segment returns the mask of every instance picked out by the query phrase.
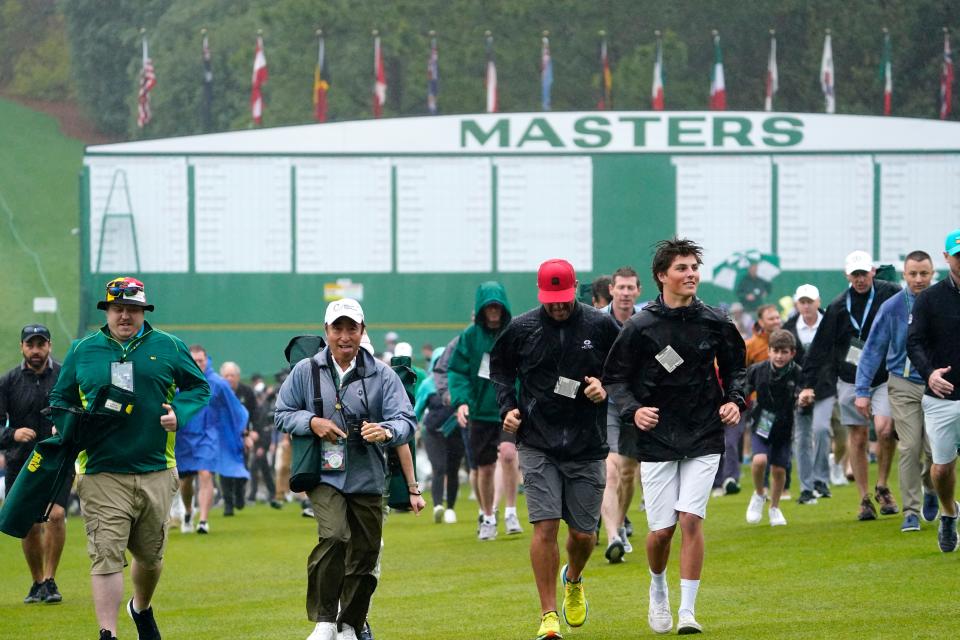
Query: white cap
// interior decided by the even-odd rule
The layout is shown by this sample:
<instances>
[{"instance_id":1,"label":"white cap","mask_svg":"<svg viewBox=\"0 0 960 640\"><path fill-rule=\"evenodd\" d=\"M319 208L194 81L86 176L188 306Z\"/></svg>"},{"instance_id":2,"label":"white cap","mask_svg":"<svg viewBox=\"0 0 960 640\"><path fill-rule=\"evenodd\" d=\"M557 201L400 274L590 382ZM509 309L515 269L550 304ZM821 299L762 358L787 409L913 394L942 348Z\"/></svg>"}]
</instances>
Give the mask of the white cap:
<instances>
[{"instance_id":1,"label":"white cap","mask_svg":"<svg viewBox=\"0 0 960 640\"><path fill-rule=\"evenodd\" d=\"M413 349L411 344L407 342L401 342L396 345L394 351L394 357L413 357Z\"/></svg>"},{"instance_id":2,"label":"white cap","mask_svg":"<svg viewBox=\"0 0 960 640\"><path fill-rule=\"evenodd\" d=\"M366 350L371 356L375 356L375 349L366 331L364 331L361 338L360 347Z\"/></svg>"},{"instance_id":3,"label":"white cap","mask_svg":"<svg viewBox=\"0 0 960 640\"><path fill-rule=\"evenodd\" d=\"M396 343L399 338L398 334L394 331L388 331L385 335L385 342L391 342Z\"/></svg>"},{"instance_id":4,"label":"white cap","mask_svg":"<svg viewBox=\"0 0 960 640\"><path fill-rule=\"evenodd\" d=\"M341 317L347 317L359 324L364 323L364 314L361 306L356 300L348 298L345 298L331 302L328 306L325 313L324 320L325 324L331 324Z\"/></svg>"},{"instance_id":5,"label":"white cap","mask_svg":"<svg viewBox=\"0 0 960 640\"><path fill-rule=\"evenodd\" d=\"M845 273L849 275L857 271L871 271L874 267L872 257L865 251L858 250L849 254L845 260Z\"/></svg>"},{"instance_id":6,"label":"white cap","mask_svg":"<svg viewBox=\"0 0 960 640\"><path fill-rule=\"evenodd\" d=\"M820 297L819 291L817 287L811 284L803 284L798 287L793 297L794 303L804 298L807 298L811 300L818 300Z\"/></svg>"}]
</instances>

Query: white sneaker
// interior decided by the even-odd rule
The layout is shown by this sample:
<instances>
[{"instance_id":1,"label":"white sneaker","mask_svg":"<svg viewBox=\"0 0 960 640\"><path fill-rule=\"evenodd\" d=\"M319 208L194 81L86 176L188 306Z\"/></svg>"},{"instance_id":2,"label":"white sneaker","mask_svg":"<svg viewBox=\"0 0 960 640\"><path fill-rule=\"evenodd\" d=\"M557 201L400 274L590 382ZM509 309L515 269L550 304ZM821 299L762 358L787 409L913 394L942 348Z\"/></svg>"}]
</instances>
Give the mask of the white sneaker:
<instances>
[{"instance_id":1,"label":"white sneaker","mask_svg":"<svg viewBox=\"0 0 960 640\"><path fill-rule=\"evenodd\" d=\"M457 517L456 512L452 509L449 508L444 511L443 516L443 522L447 524L457 524Z\"/></svg>"},{"instance_id":2,"label":"white sneaker","mask_svg":"<svg viewBox=\"0 0 960 640\"><path fill-rule=\"evenodd\" d=\"M480 524L478 536L478 539L482 541L487 540L493 540L496 538L497 532L496 524L484 521Z\"/></svg>"},{"instance_id":3,"label":"white sneaker","mask_svg":"<svg viewBox=\"0 0 960 640\"><path fill-rule=\"evenodd\" d=\"M508 535L522 533L523 530L518 517L514 512L505 517L505 530Z\"/></svg>"},{"instance_id":4,"label":"white sneaker","mask_svg":"<svg viewBox=\"0 0 960 640\"><path fill-rule=\"evenodd\" d=\"M443 518L444 510L443 505L436 505L433 509L433 516L434 522L440 524Z\"/></svg>"},{"instance_id":5,"label":"white sneaker","mask_svg":"<svg viewBox=\"0 0 960 640\"><path fill-rule=\"evenodd\" d=\"M655 602L652 593L649 598L648 619L648 623L650 627L655 633L662 634L671 633L673 626L673 620L669 602L668 592L660 603Z\"/></svg>"},{"instance_id":6,"label":"white sneaker","mask_svg":"<svg viewBox=\"0 0 960 640\"><path fill-rule=\"evenodd\" d=\"M761 496L755 492L751 495L751 499L746 512L746 521L751 524L759 523L762 520L763 506L766 500L766 496Z\"/></svg>"},{"instance_id":7,"label":"white sneaker","mask_svg":"<svg viewBox=\"0 0 960 640\"><path fill-rule=\"evenodd\" d=\"M337 640L338 633L336 624L331 622L318 622L313 632L308 636L307 640Z\"/></svg>"},{"instance_id":8,"label":"white sneaker","mask_svg":"<svg viewBox=\"0 0 960 640\"><path fill-rule=\"evenodd\" d=\"M711 493L711 497L714 498L722 497L726 494L725 493L722 487L717 487L712 489Z\"/></svg>"},{"instance_id":9,"label":"white sneaker","mask_svg":"<svg viewBox=\"0 0 960 640\"><path fill-rule=\"evenodd\" d=\"M771 526L783 526L787 524L787 522L780 509L775 507L770 506L768 514L769 520Z\"/></svg>"},{"instance_id":10,"label":"white sneaker","mask_svg":"<svg viewBox=\"0 0 960 640\"><path fill-rule=\"evenodd\" d=\"M358 640L356 633L353 627L349 624L343 623L342 627L342 631L337 636L337 640Z\"/></svg>"},{"instance_id":11,"label":"white sneaker","mask_svg":"<svg viewBox=\"0 0 960 640\"><path fill-rule=\"evenodd\" d=\"M693 613L687 610L681 610L678 614L678 620L677 629L678 635L683 635L701 633L702 631L702 627L696 620Z\"/></svg>"},{"instance_id":12,"label":"white sneaker","mask_svg":"<svg viewBox=\"0 0 960 640\"><path fill-rule=\"evenodd\" d=\"M181 522L180 529L182 534L188 534L194 532L194 528L192 518L192 513L185 513L183 517Z\"/></svg>"},{"instance_id":13,"label":"white sneaker","mask_svg":"<svg viewBox=\"0 0 960 640\"><path fill-rule=\"evenodd\" d=\"M624 549L624 553L633 553L633 548L626 533L626 528L621 526L618 530L618 535L623 545Z\"/></svg>"}]
</instances>

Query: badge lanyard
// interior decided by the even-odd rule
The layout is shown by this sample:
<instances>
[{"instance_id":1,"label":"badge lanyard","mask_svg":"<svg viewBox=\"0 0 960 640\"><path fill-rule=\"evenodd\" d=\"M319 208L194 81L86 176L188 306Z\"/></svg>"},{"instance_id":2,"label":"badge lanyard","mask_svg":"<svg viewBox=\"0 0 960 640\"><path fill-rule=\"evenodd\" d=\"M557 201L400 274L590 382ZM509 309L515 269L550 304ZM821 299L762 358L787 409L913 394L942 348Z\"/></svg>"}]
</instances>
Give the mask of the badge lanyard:
<instances>
[{"instance_id":1,"label":"badge lanyard","mask_svg":"<svg viewBox=\"0 0 960 640\"><path fill-rule=\"evenodd\" d=\"M870 295L865 306L861 322L857 322L852 313L851 296L849 288L846 293L846 308L850 321L854 328L858 333L858 339L861 339L863 330L863 325L865 325L875 297L875 287L871 287Z\"/></svg>"}]
</instances>

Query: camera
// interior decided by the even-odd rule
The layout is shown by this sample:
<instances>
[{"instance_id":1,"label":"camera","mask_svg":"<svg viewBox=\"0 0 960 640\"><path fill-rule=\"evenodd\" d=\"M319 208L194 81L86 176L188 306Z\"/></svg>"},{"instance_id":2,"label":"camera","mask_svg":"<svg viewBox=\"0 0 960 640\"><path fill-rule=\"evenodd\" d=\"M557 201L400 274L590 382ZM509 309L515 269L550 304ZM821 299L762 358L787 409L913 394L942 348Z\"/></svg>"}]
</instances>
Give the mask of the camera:
<instances>
[{"instance_id":1,"label":"camera","mask_svg":"<svg viewBox=\"0 0 960 640\"><path fill-rule=\"evenodd\" d=\"M369 414L354 414L345 411L343 414L344 422L347 432L348 442L355 444L372 444L366 442L360 434L363 423L369 421Z\"/></svg>"}]
</instances>

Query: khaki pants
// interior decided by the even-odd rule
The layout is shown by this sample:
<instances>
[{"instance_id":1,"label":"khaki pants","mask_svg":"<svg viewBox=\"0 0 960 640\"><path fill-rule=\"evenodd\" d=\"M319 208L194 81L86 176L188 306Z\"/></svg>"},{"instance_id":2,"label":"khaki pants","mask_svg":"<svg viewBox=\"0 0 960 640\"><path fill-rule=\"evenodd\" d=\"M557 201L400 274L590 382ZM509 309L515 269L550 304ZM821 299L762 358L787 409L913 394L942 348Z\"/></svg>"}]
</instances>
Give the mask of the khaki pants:
<instances>
[{"instance_id":1,"label":"khaki pants","mask_svg":"<svg viewBox=\"0 0 960 640\"><path fill-rule=\"evenodd\" d=\"M377 585L377 579L373 574L380 553L383 516L382 511L382 495L343 494L329 485L321 484L308 492L318 526L318 542L309 556L307 568L308 581L306 606L308 618L315 622L337 622L339 627L345 622L357 630L362 628L367 616L370 600Z\"/></svg>"},{"instance_id":2,"label":"khaki pants","mask_svg":"<svg viewBox=\"0 0 960 640\"><path fill-rule=\"evenodd\" d=\"M926 488L928 493L933 493L930 476L931 454L930 444L924 429L924 417L921 404L925 386L890 373L888 384L891 409L894 420L898 443L899 459L898 463L900 488L904 514L911 513L919 515L922 503L921 487Z\"/></svg>"},{"instance_id":3,"label":"khaki pants","mask_svg":"<svg viewBox=\"0 0 960 640\"><path fill-rule=\"evenodd\" d=\"M276 479L275 496L275 500L281 502L285 501L286 496L290 489L289 483L291 474L292 456L292 450L289 435L284 433L276 445L275 462Z\"/></svg>"}]
</instances>

